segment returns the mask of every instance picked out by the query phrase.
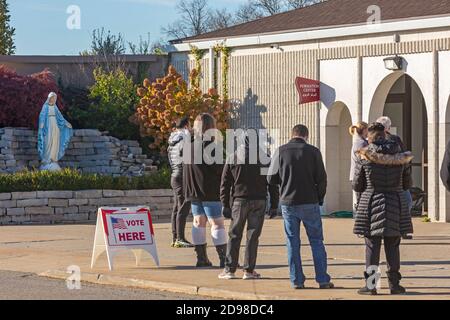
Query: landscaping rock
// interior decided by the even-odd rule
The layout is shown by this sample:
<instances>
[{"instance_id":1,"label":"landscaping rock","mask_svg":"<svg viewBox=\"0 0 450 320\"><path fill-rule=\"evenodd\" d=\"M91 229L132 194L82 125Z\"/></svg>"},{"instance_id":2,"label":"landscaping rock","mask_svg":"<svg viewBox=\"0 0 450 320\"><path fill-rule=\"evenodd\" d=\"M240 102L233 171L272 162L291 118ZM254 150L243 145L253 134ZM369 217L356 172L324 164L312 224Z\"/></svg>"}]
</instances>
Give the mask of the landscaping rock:
<instances>
[{"instance_id":1,"label":"landscaping rock","mask_svg":"<svg viewBox=\"0 0 450 320\"><path fill-rule=\"evenodd\" d=\"M37 192L33 191L35 192L14 192L10 195L12 195L12 199L24 200L25 199L36 199L37 197Z\"/></svg>"},{"instance_id":2,"label":"landscaping rock","mask_svg":"<svg viewBox=\"0 0 450 320\"><path fill-rule=\"evenodd\" d=\"M75 199L91 199L102 198L103 194L103 191L101 190L86 190L84 191L76 191L75 194Z\"/></svg>"},{"instance_id":3,"label":"landscaping rock","mask_svg":"<svg viewBox=\"0 0 450 320\"><path fill-rule=\"evenodd\" d=\"M73 191L38 191L37 194L37 198L43 198L62 199L69 199L73 198Z\"/></svg>"},{"instance_id":4,"label":"landscaping rock","mask_svg":"<svg viewBox=\"0 0 450 320\"><path fill-rule=\"evenodd\" d=\"M25 213L34 215L35 214L48 214L50 215L55 213L55 209L51 207L45 206L41 207L29 207L25 208Z\"/></svg>"},{"instance_id":5,"label":"landscaping rock","mask_svg":"<svg viewBox=\"0 0 450 320\"><path fill-rule=\"evenodd\" d=\"M25 208L7 208L7 215L9 216L24 215L25 213Z\"/></svg>"},{"instance_id":6,"label":"landscaping rock","mask_svg":"<svg viewBox=\"0 0 450 320\"><path fill-rule=\"evenodd\" d=\"M16 206L19 207L36 207L47 206L49 201L48 199L29 199L25 200L18 200Z\"/></svg>"}]
</instances>

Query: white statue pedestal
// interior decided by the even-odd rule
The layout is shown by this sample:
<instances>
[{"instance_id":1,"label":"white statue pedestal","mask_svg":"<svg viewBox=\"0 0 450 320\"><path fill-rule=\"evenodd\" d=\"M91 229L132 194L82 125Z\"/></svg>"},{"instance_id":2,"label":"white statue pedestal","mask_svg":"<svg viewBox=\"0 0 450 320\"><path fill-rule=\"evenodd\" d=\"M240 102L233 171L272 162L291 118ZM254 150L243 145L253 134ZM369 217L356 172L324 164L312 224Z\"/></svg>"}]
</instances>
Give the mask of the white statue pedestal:
<instances>
[{"instance_id":1,"label":"white statue pedestal","mask_svg":"<svg viewBox=\"0 0 450 320\"><path fill-rule=\"evenodd\" d=\"M61 171L62 169L57 162L53 162L49 164L43 164L40 168L41 171L49 171L54 172Z\"/></svg>"}]
</instances>

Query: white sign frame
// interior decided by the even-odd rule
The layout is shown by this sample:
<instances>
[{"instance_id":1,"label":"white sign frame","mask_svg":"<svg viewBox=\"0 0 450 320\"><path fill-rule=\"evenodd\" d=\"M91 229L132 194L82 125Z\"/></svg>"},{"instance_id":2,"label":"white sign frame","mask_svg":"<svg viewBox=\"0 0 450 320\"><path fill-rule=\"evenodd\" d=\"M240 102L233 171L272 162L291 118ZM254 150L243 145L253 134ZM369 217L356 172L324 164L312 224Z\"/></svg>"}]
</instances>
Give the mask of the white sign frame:
<instances>
[{"instance_id":1,"label":"white sign frame","mask_svg":"<svg viewBox=\"0 0 450 320\"><path fill-rule=\"evenodd\" d=\"M150 209L146 207L118 208L106 207L98 208L95 236L91 264L91 269L93 268L101 255L106 252L109 270L113 272L113 259L118 254L125 251L130 250L134 253L136 260L136 265L138 268L142 260L143 253L146 252L150 254L159 268L160 264L156 244ZM152 241L143 244L121 245L110 245L110 240L108 236L108 232L111 228L111 218L115 215L142 215L144 214L148 214L149 232Z\"/></svg>"}]
</instances>

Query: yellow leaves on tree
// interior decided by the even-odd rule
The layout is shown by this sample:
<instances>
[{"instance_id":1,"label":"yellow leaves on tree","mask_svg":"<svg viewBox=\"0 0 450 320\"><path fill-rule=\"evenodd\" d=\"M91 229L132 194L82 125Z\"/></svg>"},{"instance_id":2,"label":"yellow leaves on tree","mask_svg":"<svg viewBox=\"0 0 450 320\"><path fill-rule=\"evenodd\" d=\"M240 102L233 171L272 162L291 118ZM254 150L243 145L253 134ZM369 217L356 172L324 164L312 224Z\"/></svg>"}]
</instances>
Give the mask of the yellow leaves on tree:
<instances>
[{"instance_id":1,"label":"yellow leaves on tree","mask_svg":"<svg viewBox=\"0 0 450 320\"><path fill-rule=\"evenodd\" d=\"M195 69L191 71L190 78L190 87L173 66L170 66L168 73L164 78L159 78L153 83L147 79L144 80L143 87L137 88L137 94L141 98L135 114L131 120L135 123L140 126L140 132L143 137L148 136L154 137L154 142L150 147L165 153L167 146L167 142L177 120L182 117L186 116L191 120L191 124L200 113L210 113L216 118L218 129L223 130L227 128L228 111L229 107L228 101L223 101L218 94L217 89L210 89L207 93L203 93L199 87L199 77L198 73Z\"/></svg>"}]
</instances>

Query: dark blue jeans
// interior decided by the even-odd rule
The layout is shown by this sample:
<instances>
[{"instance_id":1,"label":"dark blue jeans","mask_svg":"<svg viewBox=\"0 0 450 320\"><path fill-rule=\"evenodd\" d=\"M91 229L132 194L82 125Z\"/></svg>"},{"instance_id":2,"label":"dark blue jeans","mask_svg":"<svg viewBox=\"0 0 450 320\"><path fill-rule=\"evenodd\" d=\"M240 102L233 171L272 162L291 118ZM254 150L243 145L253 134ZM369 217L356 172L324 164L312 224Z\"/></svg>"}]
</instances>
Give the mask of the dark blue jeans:
<instances>
[{"instance_id":1,"label":"dark blue jeans","mask_svg":"<svg viewBox=\"0 0 450 320\"><path fill-rule=\"evenodd\" d=\"M327 272L327 255L324 244L323 231L319 204L313 205L287 206L282 206L282 211L283 215L287 242L288 260L290 271L290 278L292 286L296 286L303 285L305 281L305 276L303 272L300 250L301 246L300 233L300 226L302 221L306 230L309 240L313 255L316 277L316 281L320 284L325 284L329 283L331 279Z\"/></svg>"}]
</instances>

